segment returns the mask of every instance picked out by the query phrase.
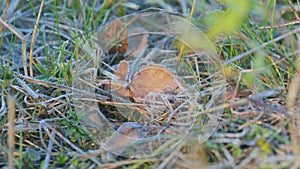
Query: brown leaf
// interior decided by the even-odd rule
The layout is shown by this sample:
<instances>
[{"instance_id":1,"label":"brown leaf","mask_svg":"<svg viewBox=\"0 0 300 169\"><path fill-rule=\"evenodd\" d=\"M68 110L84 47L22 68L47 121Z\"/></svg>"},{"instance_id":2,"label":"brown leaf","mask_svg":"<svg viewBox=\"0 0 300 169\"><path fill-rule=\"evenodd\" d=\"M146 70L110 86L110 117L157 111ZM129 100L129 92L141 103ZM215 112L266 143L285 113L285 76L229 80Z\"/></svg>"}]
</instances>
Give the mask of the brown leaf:
<instances>
[{"instance_id":1,"label":"brown leaf","mask_svg":"<svg viewBox=\"0 0 300 169\"><path fill-rule=\"evenodd\" d=\"M128 70L129 72L128 68L129 66L127 61L121 61L119 64L119 65L116 70L115 75L116 75L118 76L120 80L127 80Z\"/></svg>"},{"instance_id":2,"label":"brown leaf","mask_svg":"<svg viewBox=\"0 0 300 169\"><path fill-rule=\"evenodd\" d=\"M154 92L171 93L175 94L181 91L181 89L179 85L181 84L179 80L174 76L174 74L162 66L156 66L152 65L146 67L136 74L135 74L133 79L130 83L130 96L134 98L135 102L143 102L143 101L150 92Z\"/></svg>"},{"instance_id":3,"label":"brown leaf","mask_svg":"<svg viewBox=\"0 0 300 169\"><path fill-rule=\"evenodd\" d=\"M114 20L112 23L108 24L108 25L103 31L103 33L104 35L102 40L104 40L106 44L105 49L110 48L109 53L115 53L119 52L119 53L123 54L127 51L128 47L127 37L128 33L128 28L124 24L117 20Z\"/></svg>"},{"instance_id":4,"label":"brown leaf","mask_svg":"<svg viewBox=\"0 0 300 169\"><path fill-rule=\"evenodd\" d=\"M117 131L115 131L109 139L103 144L103 148L107 151L115 155L119 155L124 151L127 146L136 141L146 136L147 135L147 131L143 131L143 127L139 124L135 122L125 122L119 127Z\"/></svg>"},{"instance_id":5,"label":"brown leaf","mask_svg":"<svg viewBox=\"0 0 300 169\"><path fill-rule=\"evenodd\" d=\"M126 90L127 77L128 73L128 68L129 66L127 61L121 61L115 72L115 76L116 74L118 77L117 81L115 85L115 82L112 82L111 86L111 90L115 93L119 94L121 96L125 97L129 96L129 92L127 88ZM122 85L118 85L117 82L119 82L123 83L123 86Z\"/></svg>"},{"instance_id":6,"label":"brown leaf","mask_svg":"<svg viewBox=\"0 0 300 169\"><path fill-rule=\"evenodd\" d=\"M118 77L116 84L112 84L111 87L112 91L113 91L121 96L125 97L129 96L133 98L136 103L142 103L148 94L152 92L158 92L170 94L174 95L181 91L180 85L182 84L176 76L171 72L162 66L156 65L151 65L144 68L139 72L135 74L133 78L130 82L128 88L126 87L128 71L129 67L128 62L124 61L121 61L115 73ZM123 83L123 85L117 85L117 83Z\"/></svg>"},{"instance_id":7,"label":"brown leaf","mask_svg":"<svg viewBox=\"0 0 300 169\"><path fill-rule=\"evenodd\" d=\"M136 28L135 28L128 30L129 35L128 40L128 49L125 54L126 56L131 55L135 56L136 53L145 49L148 47L148 39L149 35L147 34L147 30L143 29L145 28L138 27Z\"/></svg>"}]
</instances>

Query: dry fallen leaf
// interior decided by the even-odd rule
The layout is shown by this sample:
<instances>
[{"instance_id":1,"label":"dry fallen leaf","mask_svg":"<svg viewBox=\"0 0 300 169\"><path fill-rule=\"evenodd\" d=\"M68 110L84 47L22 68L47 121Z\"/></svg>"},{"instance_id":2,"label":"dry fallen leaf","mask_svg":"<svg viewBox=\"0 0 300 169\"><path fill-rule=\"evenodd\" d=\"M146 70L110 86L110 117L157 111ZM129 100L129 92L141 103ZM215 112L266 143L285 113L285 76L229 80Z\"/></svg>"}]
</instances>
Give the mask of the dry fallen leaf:
<instances>
[{"instance_id":1,"label":"dry fallen leaf","mask_svg":"<svg viewBox=\"0 0 300 169\"><path fill-rule=\"evenodd\" d=\"M111 23L104 29L102 33L104 34L103 39L107 46L103 47L106 48L110 48L109 53L115 53L120 52L118 53L124 54L128 49L128 43L127 39L128 33L128 29L124 24L117 20L116 20Z\"/></svg>"},{"instance_id":2,"label":"dry fallen leaf","mask_svg":"<svg viewBox=\"0 0 300 169\"><path fill-rule=\"evenodd\" d=\"M148 31L141 27L136 27L138 28L135 28L128 30L129 37L128 38L128 49L125 54L126 56L131 55L133 55L135 58L136 53L145 49L148 47L148 40L149 34L146 34L147 32Z\"/></svg>"},{"instance_id":3,"label":"dry fallen leaf","mask_svg":"<svg viewBox=\"0 0 300 169\"><path fill-rule=\"evenodd\" d=\"M124 97L128 97L129 96L133 98L136 103L142 103L148 94L152 92L158 92L170 94L174 95L181 91L181 86L182 84L176 76L171 72L162 66L156 65L151 65L144 68L134 75L133 79L129 83L128 89L124 84L128 83L127 74L128 76L128 62L124 61L121 61L118 68L116 70L115 74L119 77L117 81L123 81L123 85L116 86L118 85L112 85L111 89L115 92Z\"/></svg>"},{"instance_id":4,"label":"dry fallen leaf","mask_svg":"<svg viewBox=\"0 0 300 169\"><path fill-rule=\"evenodd\" d=\"M139 72L135 74L131 82L130 83L130 96L134 98L135 102L143 102L143 101L150 92L158 92L175 94L181 91L180 85L180 81L176 78L174 74L162 66L152 65L151 65L144 68Z\"/></svg>"},{"instance_id":5,"label":"dry fallen leaf","mask_svg":"<svg viewBox=\"0 0 300 169\"><path fill-rule=\"evenodd\" d=\"M132 143L146 136L148 132L143 130L143 126L142 126L136 122L125 122L119 127L117 131L114 132L103 145L103 148L107 151L115 155L120 155L125 149L128 146Z\"/></svg>"}]
</instances>

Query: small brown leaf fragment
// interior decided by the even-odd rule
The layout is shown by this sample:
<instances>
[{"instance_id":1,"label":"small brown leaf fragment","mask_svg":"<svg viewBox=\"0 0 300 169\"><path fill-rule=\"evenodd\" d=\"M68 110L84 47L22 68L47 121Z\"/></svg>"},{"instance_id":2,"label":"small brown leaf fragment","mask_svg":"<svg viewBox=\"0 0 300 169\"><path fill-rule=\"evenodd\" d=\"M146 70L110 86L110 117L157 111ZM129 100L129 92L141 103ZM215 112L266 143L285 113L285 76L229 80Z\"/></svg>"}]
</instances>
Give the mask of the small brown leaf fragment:
<instances>
[{"instance_id":1,"label":"small brown leaf fragment","mask_svg":"<svg viewBox=\"0 0 300 169\"><path fill-rule=\"evenodd\" d=\"M128 71L129 71L128 68L129 66L127 61L121 61L115 72L115 73L119 78L121 80L125 80L127 79Z\"/></svg>"},{"instance_id":2,"label":"small brown leaf fragment","mask_svg":"<svg viewBox=\"0 0 300 169\"><path fill-rule=\"evenodd\" d=\"M121 61L114 74L118 76L118 79L114 81L112 81L111 87L111 91L115 94L117 94L121 96L125 97L129 96L129 92L128 89L126 89L128 71L129 67L128 69L129 66L127 61Z\"/></svg>"}]
</instances>

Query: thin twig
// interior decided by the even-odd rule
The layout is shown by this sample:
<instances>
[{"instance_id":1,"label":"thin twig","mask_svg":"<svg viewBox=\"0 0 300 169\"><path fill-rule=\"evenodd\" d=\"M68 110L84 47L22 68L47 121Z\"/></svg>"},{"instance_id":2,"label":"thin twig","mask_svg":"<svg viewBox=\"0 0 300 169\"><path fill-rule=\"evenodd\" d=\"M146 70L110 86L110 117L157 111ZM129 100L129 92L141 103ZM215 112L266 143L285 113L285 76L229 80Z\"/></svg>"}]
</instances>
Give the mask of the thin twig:
<instances>
[{"instance_id":1,"label":"thin twig","mask_svg":"<svg viewBox=\"0 0 300 169\"><path fill-rule=\"evenodd\" d=\"M44 86L50 88L56 88L62 91L71 92L73 92L77 94L85 94L83 95L88 96L97 97L97 99L99 99L104 100L108 98L106 96L95 93L90 92L67 86L52 82L45 81L36 79L31 77L22 75L23 74L16 73L16 77L17 76L22 79L23 79L28 82L31 83ZM0 58L1 60L1 56Z\"/></svg>"},{"instance_id":2,"label":"thin twig","mask_svg":"<svg viewBox=\"0 0 300 169\"><path fill-rule=\"evenodd\" d=\"M196 4L196 0L193 0L193 2L191 10L189 17L189 21L191 22L195 8ZM183 53L185 47L183 43L180 47L180 49L178 55L178 61L182 60L181 59L181 57ZM189 31L189 26L188 26L186 31Z\"/></svg>"},{"instance_id":3,"label":"thin twig","mask_svg":"<svg viewBox=\"0 0 300 169\"><path fill-rule=\"evenodd\" d=\"M10 3L10 0L7 0L6 3L5 10L3 12L2 19L3 21L6 20L8 8ZM3 25L0 24L0 34L1 34L3 29ZM2 41L4 36L3 35L0 39L0 47L2 45Z\"/></svg>"},{"instance_id":4,"label":"thin twig","mask_svg":"<svg viewBox=\"0 0 300 169\"><path fill-rule=\"evenodd\" d=\"M14 129L15 111L15 98L12 96L8 96L8 109L9 107L8 120L9 124L8 129L8 136L9 154L9 169L13 169L14 167L14 156L15 144L14 133Z\"/></svg>"},{"instance_id":5,"label":"thin twig","mask_svg":"<svg viewBox=\"0 0 300 169\"><path fill-rule=\"evenodd\" d=\"M24 41L26 40L23 35L19 32L12 26L4 21L5 20L0 19L0 23L7 28L15 35L21 40Z\"/></svg>"},{"instance_id":6,"label":"thin twig","mask_svg":"<svg viewBox=\"0 0 300 169\"><path fill-rule=\"evenodd\" d=\"M286 27L291 25L295 25L300 23L300 20L294 20L294 21L283 23L277 24L275 25L261 26L257 28L251 28L251 30L262 29L269 29L273 28ZM245 29L240 29L243 30Z\"/></svg>"},{"instance_id":7,"label":"thin twig","mask_svg":"<svg viewBox=\"0 0 300 169\"><path fill-rule=\"evenodd\" d=\"M191 21L195 10L197 0L193 0L193 2L191 10L189 17L189 21Z\"/></svg>"},{"instance_id":8,"label":"thin twig","mask_svg":"<svg viewBox=\"0 0 300 169\"><path fill-rule=\"evenodd\" d=\"M46 155L44 164L43 169L47 169L49 165L50 161L51 154L53 146L54 141L51 139L49 140L51 141L49 141ZM55 134L52 130L51 135L52 136L50 137L55 138Z\"/></svg>"},{"instance_id":9,"label":"thin twig","mask_svg":"<svg viewBox=\"0 0 300 169\"><path fill-rule=\"evenodd\" d=\"M27 77L28 75L27 65L26 50L26 41L22 41L22 55L23 65L24 73Z\"/></svg>"},{"instance_id":10,"label":"thin twig","mask_svg":"<svg viewBox=\"0 0 300 169\"><path fill-rule=\"evenodd\" d=\"M292 10L292 12L298 21L299 20L300 20L299 16L296 9L295 8L295 7L292 1L290 0L288 0L288 4L289 4Z\"/></svg>"},{"instance_id":11,"label":"thin twig","mask_svg":"<svg viewBox=\"0 0 300 169\"><path fill-rule=\"evenodd\" d=\"M199 115L206 114L216 112L214 111L222 110L226 108L235 107L233 106L243 105L249 102L249 99L245 99L247 98L243 99L242 99L238 101L231 103L224 104L210 108L210 109L202 111L202 112L196 114Z\"/></svg>"},{"instance_id":12,"label":"thin twig","mask_svg":"<svg viewBox=\"0 0 300 169\"><path fill-rule=\"evenodd\" d=\"M102 168L116 168L126 165L134 164L139 163L148 163L161 161L164 159L154 158L147 158L143 159L137 159L129 160L119 161L115 163L109 163L101 165Z\"/></svg>"},{"instance_id":13,"label":"thin twig","mask_svg":"<svg viewBox=\"0 0 300 169\"><path fill-rule=\"evenodd\" d=\"M33 51L35 40L36 35L39 22L39 21L41 14L44 3L44 0L42 0L39 10L38 15L36 20L36 24L35 24L33 32L32 37L30 48L29 59L30 57L29 70L30 68L29 72L30 70L30 76L33 76L33 66L32 68L33 60Z\"/></svg>"},{"instance_id":14,"label":"thin twig","mask_svg":"<svg viewBox=\"0 0 300 169\"><path fill-rule=\"evenodd\" d=\"M232 58L228 60L223 64L224 66L229 64L251 54L259 50L260 50L268 45L280 40L292 34L294 34L298 32L299 30L300 32L300 27L294 30L284 34L276 38L274 38L274 39L262 44L261 45L254 48L246 52Z\"/></svg>"},{"instance_id":15,"label":"thin twig","mask_svg":"<svg viewBox=\"0 0 300 169\"><path fill-rule=\"evenodd\" d=\"M0 117L1 117L6 114L7 111L6 108L7 110L6 105L4 98L4 93L2 90L1 97L1 104L0 113Z\"/></svg>"},{"instance_id":16,"label":"thin twig","mask_svg":"<svg viewBox=\"0 0 300 169\"><path fill-rule=\"evenodd\" d=\"M10 3L10 0L7 0L6 3L5 10L3 12L2 20L4 21L6 19L7 15L8 8ZM0 25L0 34L2 31L3 27L4 26Z\"/></svg>"},{"instance_id":17,"label":"thin twig","mask_svg":"<svg viewBox=\"0 0 300 169\"><path fill-rule=\"evenodd\" d=\"M5 58L0 56L0 60L2 60L6 62L12 64L10 65L14 65L16 69L18 74L20 73L18 66L19 65L17 65L13 62Z\"/></svg>"},{"instance_id":18,"label":"thin twig","mask_svg":"<svg viewBox=\"0 0 300 169\"><path fill-rule=\"evenodd\" d=\"M30 88L25 82L20 79L21 78L16 77L17 82L21 85L24 89L25 90L29 93L27 94L31 94L29 95L32 96L33 99L35 99L39 98L39 95Z\"/></svg>"}]
</instances>

